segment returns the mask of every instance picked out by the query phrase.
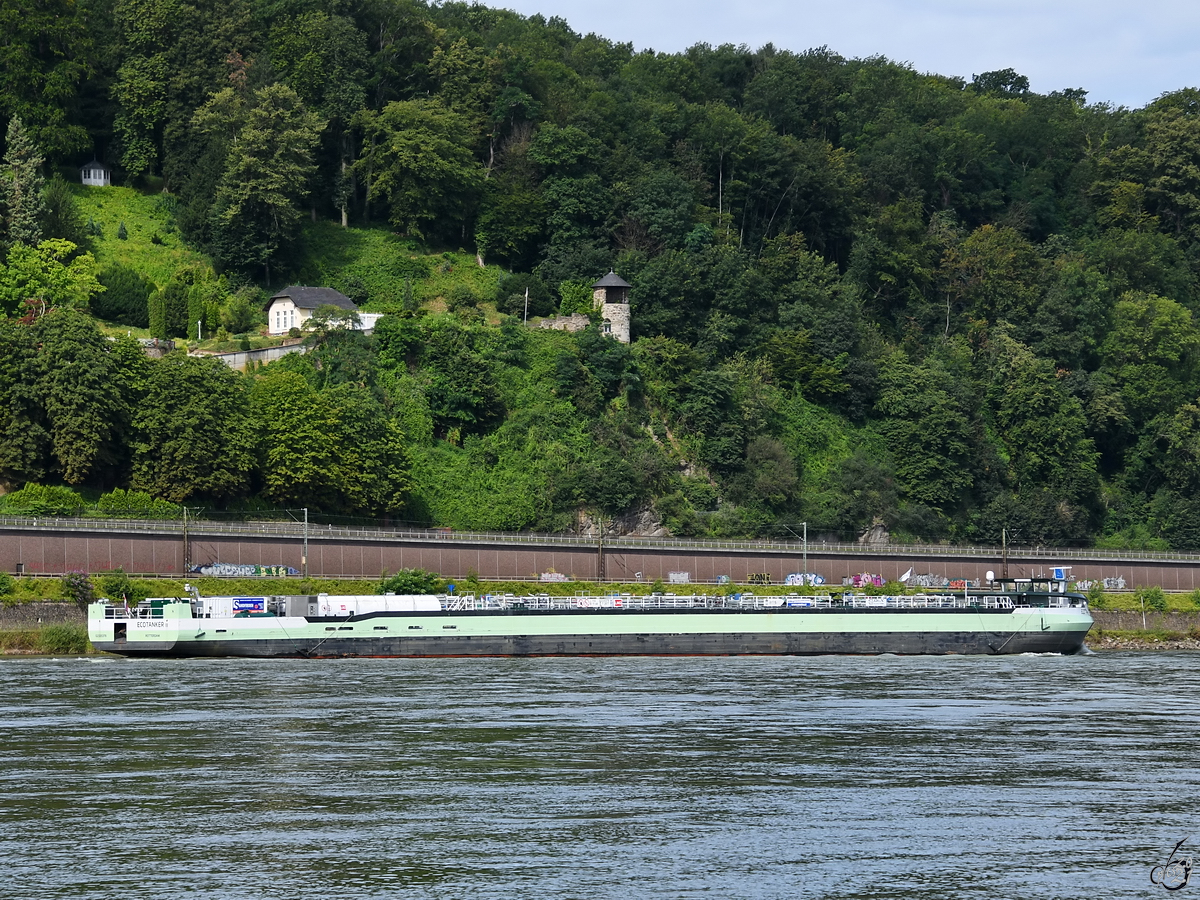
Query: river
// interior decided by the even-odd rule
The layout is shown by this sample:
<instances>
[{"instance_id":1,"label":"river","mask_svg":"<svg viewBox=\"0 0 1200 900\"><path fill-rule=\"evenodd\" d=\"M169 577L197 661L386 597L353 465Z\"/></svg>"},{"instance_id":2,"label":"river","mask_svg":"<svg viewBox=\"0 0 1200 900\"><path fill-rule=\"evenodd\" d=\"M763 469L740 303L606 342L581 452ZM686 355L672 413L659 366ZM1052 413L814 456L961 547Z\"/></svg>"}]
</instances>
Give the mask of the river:
<instances>
[{"instance_id":1,"label":"river","mask_svg":"<svg viewBox=\"0 0 1200 900\"><path fill-rule=\"evenodd\" d=\"M16 898L248 898L790 898L1128 898L1164 895L1148 876L1179 839L1200 832L1199 653L1111 653L1072 657L794 658L257 661L0 658L0 896ZM1176 897L1200 893L1200 873Z\"/></svg>"}]
</instances>

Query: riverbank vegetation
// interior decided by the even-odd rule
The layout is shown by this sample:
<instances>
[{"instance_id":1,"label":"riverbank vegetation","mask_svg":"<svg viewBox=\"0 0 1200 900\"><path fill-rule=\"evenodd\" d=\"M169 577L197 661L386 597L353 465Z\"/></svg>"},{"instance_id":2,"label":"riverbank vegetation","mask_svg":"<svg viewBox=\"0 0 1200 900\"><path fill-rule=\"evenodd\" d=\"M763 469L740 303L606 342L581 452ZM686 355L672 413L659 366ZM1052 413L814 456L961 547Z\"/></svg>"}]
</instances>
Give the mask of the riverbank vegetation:
<instances>
[{"instance_id":1,"label":"riverbank vegetation","mask_svg":"<svg viewBox=\"0 0 1200 900\"><path fill-rule=\"evenodd\" d=\"M82 655L96 652L88 639L86 625L58 624L31 628L0 630L0 655Z\"/></svg>"},{"instance_id":2,"label":"riverbank vegetation","mask_svg":"<svg viewBox=\"0 0 1200 900\"><path fill-rule=\"evenodd\" d=\"M682 536L792 536L853 540L869 532L896 541L1200 550L1200 179L1200 92L1184 86L1137 110L1092 103L1079 85L1038 95L1016 71L927 74L879 57L848 59L833 50L698 45L678 54L642 52L552 19L454 2L363 0L321 8L292 2L54 1L9 22L10 64L0 74L3 206L0 228L0 513L178 516L185 506L215 517L307 508L314 516L489 530L660 529ZM180 352L149 360L136 338L164 338L217 350L259 346L268 295L291 282L331 286L382 317L369 337L322 315L304 335L310 351L243 374ZM631 284L632 344L610 341L590 305L590 284L611 269ZM575 334L528 329L526 318L590 312L593 326ZM92 156L109 165L114 188L69 184Z\"/></svg>"}]
</instances>

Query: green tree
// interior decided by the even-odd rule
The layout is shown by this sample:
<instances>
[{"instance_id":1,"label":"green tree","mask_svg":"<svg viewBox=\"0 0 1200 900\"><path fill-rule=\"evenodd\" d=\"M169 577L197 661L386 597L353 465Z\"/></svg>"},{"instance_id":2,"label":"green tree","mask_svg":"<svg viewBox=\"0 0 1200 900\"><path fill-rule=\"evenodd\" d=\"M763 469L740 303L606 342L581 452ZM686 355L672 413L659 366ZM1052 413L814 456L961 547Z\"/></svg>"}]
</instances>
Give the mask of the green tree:
<instances>
[{"instance_id":1,"label":"green tree","mask_svg":"<svg viewBox=\"0 0 1200 900\"><path fill-rule=\"evenodd\" d=\"M946 295L946 333L950 333L954 309L960 309L970 318L992 323L1001 319L1024 324L1033 313L1039 296L1038 284L1041 278L1041 263L1033 246L1013 229L983 225L958 246L949 248L943 258L942 269Z\"/></svg>"},{"instance_id":2,"label":"green tree","mask_svg":"<svg viewBox=\"0 0 1200 900\"><path fill-rule=\"evenodd\" d=\"M948 509L961 502L974 480L972 470L975 464L974 427L969 414L955 394L952 378L943 363L935 357L917 365L896 353L884 359L880 374L880 395L875 409L885 417L879 426L895 461L897 476L905 496L935 508Z\"/></svg>"},{"instance_id":3,"label":"green tree","mask_svg":"<svg viewBox=\"0 0 1200 900\"><path fill-rule=\"evenodd\" d=\"M154 284L134 268L115 262L100 270L97 279L105 290L92 299L91 307L96 316L102 319L136 327L146 328L149 324L149 297L155 290Z\"/></svg>"},{"instance_id":4,"label":"green tree","mask_svg":"<svg viewBox=\"0 0 1200 900\"><path fill-rule=\"evenodd\" d=\"M547 207L528 167L512 161L520 151L511 151L504 159L505 166L489 174L484 183L475 228L476 249L481 260L495 258L515 267L521 267L532 264L538 243L544 232Z\"/></svg>"},{"instance_id":5,"label":"green tree","mask_svg":"<svg viewBox=\"0 0 1200 900\"><path fill-rule=\"evenodd\" d=\"M57 172L46 185L43 194L44 213L42 223L42 232L46 237L66 240L82 248L88 243L88 235L73 195L66 181Z\"/></svg>"},{"instance_id":6,"label":"green tree","mask_svg":"<svg viewBox=\"0 0 1200 900\"><path fill-rule=\"evenodd\" d=\"M10 320L0 319L0 482L9 486L42 480L47 469L50 441L44 410L37 388L36 377L38 347L33 329Z\"/></svg>"},{"instance_id":7,"label":"green tree","mask_svg":"<svg viewBox=\"0 0 1200 900\"><path fill-rule=\"evenodd\" d=\"M324 154L334 168L324 180L331 189L331 198L340 210L343 228L348 224L351 188L348 170L353 161L351 123L354 117L366 104L366 88L371 74L367 38L351 18L312 11L293 17L283 17L277 20L271 29L269 41L272 62L284 81L296 92L306 107L319 115L325 122L326 146L332 151Z\"/></svg>"},{"instance_id":8,"label":"green tree","mask_svg":"<svg viewBox=\"0 0 1200 900\"><path fill-rule=\"evenodd\" d=\"M1138 587L1135 592L1135 601L1142 605L1144 609L1156 612L1165 612L1167 608L1167 599L1164 591L1159 585Z\"/></svg>"},{"instance_id":9,"label":"green tree","mask_svg":"<svg viewBox=\"0 0 1200 900\"><path fill-rule=\"evenodd\" d=\"M126 0L115 5L116 15L127 22L127 40L132 44L137 41L120 66L113 92L118 106L113 125L122 145L121 164L132 179L152 174L160 162L162 131L169 101L170 64L164 51L149 46L143 28L149 32L168 28L172 4L159 3L154 0ZM153 11L152 17L143 17L146 11Z\"/></svg>"},{"instance_id":10,"label":"green tree","mask_svg":"<svg viewBox=\"0 0 1200 900\"><path fill-rule=\"evenodd\" d=\"M146 597L146 591L125 572L121 566L98 573L98 584L102 597L113 600L122 600L131 606L135 606Z\"/></svg>"},{"instance_id":11,"label":"green tree","mask_svg":"<svg viewBox=\"0 0 1200 900\"><path fill-rule=\"evenodd\" d=\"M55 311L36 320L34 331L39 348L36 370L38 391L46 413L56 471L68 485L110 479L118 475L125 452L123 425L128 419L114 345L101 334L91 318L75 310L64 309Z\"/></svg>"},{"instance_id":12,"label":"green tree","mask_svg":"<svg viewBox=\"0 0 1200 900\"><path fill-rule=\"evenodd\" d=\"M1190 393L1189 377L1200 345L1200 335L1190 311L1181 304L1171 299L1140 292L1128 292L1114 305L1110 319L1110 325L1102 347L1102 355L1106 369L1116 377L1124 404L1138 426L1185 401Z\"/></svg>"},{"instance_id":13,"label":"green tree","mask_svg":"<svg viewBox=\"0 0 1200 900\"><path fill-rule=\"evenodd\" d=\"M989 401L994 412L997 434L1005 449L1004 455L1008 462L1008 483L1017 490L1049 490L1064 503L1090 503L1098 489L1097 456L1091 439L1086 436L1086 418L1080 402L1065 390L1050 361L1037 358L1027 347L1005 333L993 339Z\"/></svg>"},{"instance_id":14,"label":"green tree","mask_svg":"<svg viewBox=\"0 0 1200 900\"><path fill-rule=\"evenodd\" d=\"M269 370L255 382L250 392L251 414L258 432L259 464L264 498L279 504L333 508L338 495L339 423L335 412L325 400L299 373Z\"/></svg>"},{"instance_id":15,"label":"green tree","mask_svg":"<svg viewBox=\"0 0 1200 900\"><path fill-rule=\"evenodd\" d=\"M0 312L13 316L24 307L31 314L42 315L56 308L86 309L91 298L106 289L96 277L96 262L90 253L75 255L76 245L58 238L40 242L36 247L24 244L14 244L8 253L7 266L0 274Z\"/></svg>"},{"instance_id":16,"label":"green tree","mask_svg":"<svg viewBox=\"0 0 1200 900\"><path fill-rule=\"evenodd\" d=\"M238 334L250 331L256 325L261 323L262 317L261 309L255 304L258 299L255 291L239 290L230 296L225 302L220 311L219 317L221 325L232 334Z\"/></svg>"},{"instance_id":17,"label":"green tree","mask_svg":"<svg viewBox=\"0 0 1200 900\"><path fill-rule=\"evenodd\" d=\"M255 92L243 109L232 87L214 95L194 119L198 128L210 134L229 129L228 115L240 115L240 123L229 149L210 214L212 242L215 252L226 265L247 271L262 265L265 281L271 281L271 267L296 234L302 214L299 205L308 195L315 168L314 154L323 124L317 115L306 110L296 93L285 85L271 84Z\"/></svg>"},{"instance_id":18,"label":"green tree","mask_svg":"<svg viewBox=\"0 0 1200 900\"><path fill-rule=\"evenodd\" d=\"M468 205L474 200L482 184L482 171L471 150L471 130L465 118L432 99L390 102L379 114L363 112L357 120L365 135L366 146L355 168L367 179L369 200L383 200L388 205L390 222L405 233L421 239L427 230L441 229L451 234L457 233L453 226L465 219Z\"/></svg>"},{"instance_id":19,"label":"green tree","mask_svg":"<svg viewBox=\"0 0 1200 900\"><path fill-rule=\"evenodd\" d=\"M45 209L43 193L44 183L42 172L43 159L32 138L19 117L14 116L8 123L3 171L0 175L3 187L4 237L8 242L35 245L41 240Z\"/></svg>"},{"instance_id":20,"label":"green tree","mask_svg":"<svg viewBox=\"0 0 1200 900\"><path fill-rule=\"evenodd\" d=\"M145 392L133 418L134 431L131 487L178 504L195 497L224 500L246 494L255 468L254 437L243 380L219 360L170 357L154 363Z\"/></svg>"},{"instance_id":21,"label":"green tree","mask_svg":"<svg viewBox=\"0 0 1200 900\"><path fill-rule=\"evenodd\" d=\"M393 575L384 577L380 582L376 592L382 594L418 595L425 594L432 594L442 587L442 579L435 573L431 573L421 569L402 569Z\"/></svg>"},{"instance_id":22,"label":"green tree","mask_svg":"<svg viewBox=\"0 0 1200 900\"><path fill-rule=\"evenodd\" d=\"M343 383L324 393L337 421L339 445L342 449L337 462L338 505L349 512L375 516L394 515L404 510L412 484L410 472L412 465L406 441L400 429L369 390L359 385Z\"/></svg>"},{"instance_id":23,"label":"green tree","mask_svg":"<svg viewBox=\"0 0 1200 900\"><path fill-rule=\"evenodd\" d=\"M86 611L90 603L96 600L95 588L86 572L80 571L71 571L61 578L63 596L75 603L81 610Z\"/></svg>"},{"instance_id":24,"label":"green tree","mask_svg":"<svg viewBox=\"0 0 1200 900\"><path fill-rule=\"evenodd\" d=\"M47 0L36 4L0 3L0 32L5 36L0 45L0 120L22 119L30 130L34 141L55 159L66 159L89 147L91 139L78 115L87 76L96 70L97 7L68 0Z\"/></svg>"},{"instance_id":25,"label":"green tree","mask_svg":"<svg viewBox=\"0 0 1200 900\"><path fill-rule=\"evenodd\" d=\"M535 275L526 273L517 273L500 278L497 288L495 299L498 310L520 318L525 316L526 291L528 291L528 315L533 316L545 316L554 313L554 298L543 281ZM592 294L589 288L588 297Z\"/></svg>"},{"instance_id":26,"label":"green tree","mask_svg":"<svg viewBox=\"0 0 1200 900\"><path fill-rule=\"evenodd\" d=\"M1195 162L1200 151L1200 91L1189 88L1159 98L1145 110L1145 152L1150 171L1147 187L1159 216L1172 226L1176 235L1186 234L1193 241L1200 236L1200 173Z\"/></svg>"}]
</instances>

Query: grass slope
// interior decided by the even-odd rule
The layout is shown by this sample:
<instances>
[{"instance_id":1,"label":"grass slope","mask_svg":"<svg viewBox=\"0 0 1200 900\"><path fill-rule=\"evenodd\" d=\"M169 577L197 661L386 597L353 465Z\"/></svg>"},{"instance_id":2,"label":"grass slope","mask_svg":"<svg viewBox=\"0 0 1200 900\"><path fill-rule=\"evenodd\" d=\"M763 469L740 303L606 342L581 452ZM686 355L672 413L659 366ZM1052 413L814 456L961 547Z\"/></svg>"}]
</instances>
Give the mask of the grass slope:
<instances>
[{"instance_id":1,"label":"grass slope","mask_svg":"<svg viewBox=\"0 0 1200 900\"><path fill-rule=\"evenodd\" d=\"M101 234L91 238L91 251L101 266L117 263L126 265L140 272L160 287L168 283L176 271L192 264L212 268L211 260L203 254L186 247L173 222L171 197L160 193L146 193L128 187L109 187L105 188L71 185L83 222L91 220L100 227ZM117 237L121 223L125 224L127 238L123 240ZM155 236L161 243L154 243Z\"/></svg>"},{"instance_id":2,"label":"grass slope","mask_svg":"<svg viewBox=\"0 0 1200 900\"><path fill-rule=\"evenodd\" d=\"M369 295L368 310L387 311L400 308L409 284L415 301L438 310L455 285L466 285L480 300L490 300L504 271L498 266L479 267L473 255L464 251L431 253L414 242L399 237L385 227L345 228L332 221L305 222L295 246L289 250L293 267L273 289L295 284L333 287L351 296ZM130 266L161 287L166 284L177 270L193 264L212 269L212 261L204 254L186 246L174 223L172 195L123 187L96 188L73 184L71 189L83 221L97 223L101 233L91 238L91 250L101 266L118 263ZM124 240L117 237L122 222L128 235Z\"/></svg>"},{"instance_id":3,"label":"grass slope","mask_svg":"<svg viewBox=\"0 0 1200 900\"><path fill-rule=\"evenodd\" d=\"M385 227L343 228L335 222L321 221L304 225L295 251L297 268L289 282L333 287L351 296L365 292L371 299L366 308L381 311L401 308L407 287L411 288L413 298L424 305L433 305L447 297L455 285L466 285L478 299L491 299L504 270L496 266L479 267L473 254L464 251L429 253L414 242L400 237Z\"/></svg>"}]
</instances>

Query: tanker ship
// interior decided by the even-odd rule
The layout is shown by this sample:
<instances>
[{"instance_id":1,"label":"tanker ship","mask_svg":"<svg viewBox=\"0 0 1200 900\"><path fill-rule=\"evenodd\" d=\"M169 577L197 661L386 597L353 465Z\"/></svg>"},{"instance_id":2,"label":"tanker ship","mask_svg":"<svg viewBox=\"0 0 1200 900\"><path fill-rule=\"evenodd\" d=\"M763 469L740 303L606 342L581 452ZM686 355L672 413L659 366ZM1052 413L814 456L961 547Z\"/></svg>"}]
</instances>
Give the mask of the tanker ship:
<instances>
[{"instance_id":1,"label":"tanker ship","mask_svg":"<svg viewBox=\"0 0 1200 900\"><path fill-rule=\"evenodd\" d=\"M345 658L350 657L697 656L861 654L965 654L1076 653L1093 623L1084 595L1068 591L1066 580L1020 579L1000 582L990 591L874 596L849 593L825 596L690 595L516 596L505 594L432 595L198 596L149 599L134 606L102 599L89 607L89 637L97 649L127 656L177 657Z\"/></svg>"}]
</instances>

